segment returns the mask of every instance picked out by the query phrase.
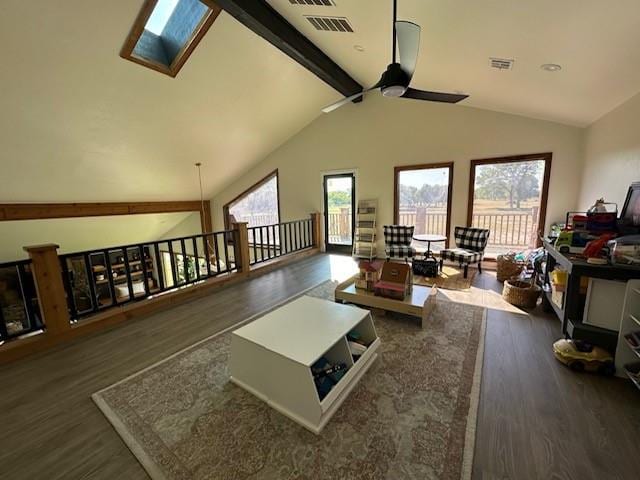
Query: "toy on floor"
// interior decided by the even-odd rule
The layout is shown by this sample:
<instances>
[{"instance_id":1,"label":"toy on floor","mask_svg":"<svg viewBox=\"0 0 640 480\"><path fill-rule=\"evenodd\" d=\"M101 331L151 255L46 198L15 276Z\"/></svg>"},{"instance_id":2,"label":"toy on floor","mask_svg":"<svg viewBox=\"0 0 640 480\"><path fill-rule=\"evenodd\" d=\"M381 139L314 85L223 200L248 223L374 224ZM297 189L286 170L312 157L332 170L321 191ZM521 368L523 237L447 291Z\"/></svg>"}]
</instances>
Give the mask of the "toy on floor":
<instances>
[{"instance_id":1,"label":"toy on floor","mask_svg":"<svg viewBox=\"0 0 640 480\"><path fill-rule=\"evenodd\" d=\"M311 369L320 400L322 400L338 382L343 377L347 370L347 365L344 363L339 363L333 364L324 357L322 357L311 366Z\"/></svg>"},{"instance_id":2,"label":"toy on floor","mask_svg":"<svg viewBox=\"0 0 640 480\"><path fill-rule=\"evenodd\" d=\"M615 371L614 359L611 354L602 348L593 345L583 341L575 340L562 339L557 341L553 344L554 355L559 361L575 371L585 371L599 373L605 375L613 375Z\"/></svg>"}]
</instances>

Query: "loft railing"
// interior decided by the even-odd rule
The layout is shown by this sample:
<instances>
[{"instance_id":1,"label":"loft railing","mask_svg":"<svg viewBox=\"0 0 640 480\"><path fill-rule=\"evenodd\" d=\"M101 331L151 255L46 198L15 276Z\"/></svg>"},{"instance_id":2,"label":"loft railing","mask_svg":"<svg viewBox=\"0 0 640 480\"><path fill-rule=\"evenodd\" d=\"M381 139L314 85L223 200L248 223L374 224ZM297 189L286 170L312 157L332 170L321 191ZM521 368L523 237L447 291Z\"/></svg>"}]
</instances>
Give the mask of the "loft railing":
<instances>
[{"instance_id":1,"label":"loft railing","mask_svg":"<svg viewBox=\"0 0 640 480\"><path fill-rule=\"evenodd\" d=\"M250 227L247 228L249 245L250 261L251 266L257 264L311 247L314 241L314 224L312 219L304 219L270 225Z\"/></svg>"},{"instance_id":2,"label":"loft railing","mask_svg":"<svg viewBox=\"0 0 640 480\"><path fill-rule=\"evenodd\" d=\"M6 263L0 263L0 342L43 331L42 317L40 312L36 290L31 268L31 259Z\"/></svg>"},{"instance_id":3,"label":"loft railing","mask_svg":"<svg viewBox=\"0 0 640 480\"><path fill-rule=\"evenodd\" d=\"M76 320L107 309L142 299L207 279L237 271L235 246L238 242L238 230L226 230L217 232L100 249L61 255L60 260L71 320Z\"/></svg>"},{"instance_id":4,"label":"loft railing","mask_svg":"<svg viewBox=\"0 0 640 480\"><path fill-rule=\"evenodd\" d=\"M198 235L58 255L58 245L52 243L24 247L30 260L0 264L0 350L0 365L88 333L98 331L112 325L213 291L228 283L238 281L277 266L289 254L312 254L320 249L320 214L314 212L308 219L262 227L253 227L251 237L246 223L235 223L233 229Z\"/></svg>"}]
</instances>

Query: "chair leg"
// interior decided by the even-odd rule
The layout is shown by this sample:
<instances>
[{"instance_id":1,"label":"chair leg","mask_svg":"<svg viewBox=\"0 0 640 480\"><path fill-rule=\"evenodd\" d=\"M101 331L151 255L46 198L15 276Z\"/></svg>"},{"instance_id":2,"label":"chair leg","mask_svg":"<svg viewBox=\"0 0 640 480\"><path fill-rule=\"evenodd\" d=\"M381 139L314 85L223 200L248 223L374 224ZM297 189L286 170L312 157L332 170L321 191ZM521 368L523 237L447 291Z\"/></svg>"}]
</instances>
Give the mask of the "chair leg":
<instances>
[{"instance_id":1,"label":"chair leg","mask_svg":"<svg viewBox=\"0 0 640 480\"><path fill-rule=\"evenodd\" d=\"M479 261L478 264L478 268L479 274L482 274L482 261Z\"/></svg>"},{"instance_id":2,"label":"chair leg","mask_svg":"<svg viewBox=\"0 0 640 480\"><path fill-rule=\"evenodd\" d=\"M470 265L466 264L464 266L464 278L466 279L468 275L468 266Z\"/></svg>"},{"instance_id":3,"label":"chair leg","mask_svg":"<svg viewBox=\"0 0 640 480\"><path fill-rule=\"evenodd\" d=\"M443 259L441 258L439 263L440 265L440 271L442 271L443 267Z\"/></svg>"}]
</instances>

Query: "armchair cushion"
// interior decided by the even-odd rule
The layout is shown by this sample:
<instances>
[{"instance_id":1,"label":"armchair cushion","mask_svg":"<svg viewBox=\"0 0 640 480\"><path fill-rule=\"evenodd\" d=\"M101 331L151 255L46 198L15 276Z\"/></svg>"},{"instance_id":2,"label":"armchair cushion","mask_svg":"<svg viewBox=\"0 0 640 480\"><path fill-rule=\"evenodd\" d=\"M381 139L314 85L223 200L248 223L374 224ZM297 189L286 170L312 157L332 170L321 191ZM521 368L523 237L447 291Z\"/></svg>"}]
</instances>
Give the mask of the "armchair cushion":
<instances>
[{"instance_id":1,"label":"armchair cushion","mask_svg":"<svg viewBox=\"0 0 640 480\"><path fill-rule=\"evenodd\" d=\"M441 250L440 254L443 260L448 260L456 262L463 264L470 264L479 262L483 256L482 252L477 252L469 250L457 248L452 249L447 249Z\"/></svg>"},{"instance_id":2,"label":"armchair cushion","mask_svg":"<svg viewBox=\"0 0 640 480\"><path fill-rule=\"evenodd\" d=\"M483 258L485 249L487 245L490 233L489 229L484 229L468 227L456 227L454 235L455 241L457 248L445 249L441 250L440 255L443 260L448 260L460 263L466 265L481 262Z\"/></svg>"}]
</instances>

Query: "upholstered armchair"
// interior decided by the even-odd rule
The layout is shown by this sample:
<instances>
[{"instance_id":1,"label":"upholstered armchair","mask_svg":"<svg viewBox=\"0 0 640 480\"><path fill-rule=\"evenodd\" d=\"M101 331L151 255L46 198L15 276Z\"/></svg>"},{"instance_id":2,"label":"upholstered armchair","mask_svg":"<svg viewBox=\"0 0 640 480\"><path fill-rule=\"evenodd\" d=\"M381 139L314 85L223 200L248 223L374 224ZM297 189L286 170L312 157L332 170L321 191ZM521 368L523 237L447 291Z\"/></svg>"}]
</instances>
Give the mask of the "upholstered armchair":
<instances>
[{"instance_id":1,"label":"upholstered armchair","mask_svg":"<svg viewBox=\"0 0 640 480\"><path fill-rule=\"evenodd\" d=\"M387 225L383 226L385 242L385 252L387 260L394 259L402 259L406 261L416 255L416 250L411 245L415 226Z\"/></svg>"},{"instance_id":2,"label":"upholstered armchair","mask_svg":"<svg viewBox=\"0 0 640 480\"><path fill-rule=\"evenodd\" d=\"M484 254L490 234L490 230L470 227L456 227L454 235L457 248L448 249L444 249L440 251L441 258L440 262L441 270L445 259L459 263L460 267L464 267L464 278L468 277L468 268L470 264L478 264L479 273L482 273L482 262Z\"/></svg>"}]
</instances>

